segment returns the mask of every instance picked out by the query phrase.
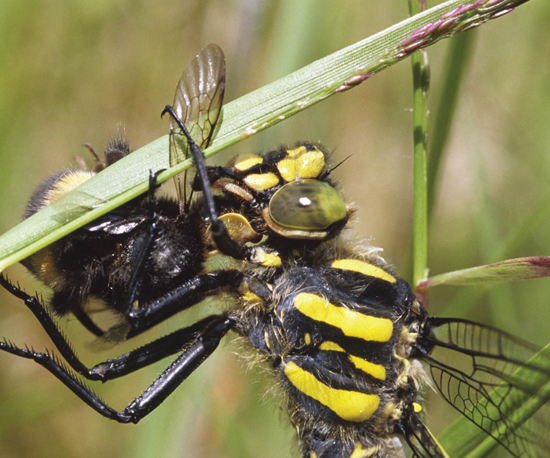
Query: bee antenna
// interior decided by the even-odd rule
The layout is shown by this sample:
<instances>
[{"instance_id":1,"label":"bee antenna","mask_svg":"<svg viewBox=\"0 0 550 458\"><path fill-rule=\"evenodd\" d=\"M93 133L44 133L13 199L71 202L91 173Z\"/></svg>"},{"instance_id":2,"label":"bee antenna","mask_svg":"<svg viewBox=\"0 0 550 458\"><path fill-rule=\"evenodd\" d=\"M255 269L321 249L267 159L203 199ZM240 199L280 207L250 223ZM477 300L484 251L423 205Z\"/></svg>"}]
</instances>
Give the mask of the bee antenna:
<instances>
[{"instance_id":1,"label":"bee antenna","mask_svg":"<svg viewBox=\"0 0 550 458\"><path fill-rule=\"evenodd\" d=\"M82 143L81 145L87 148L94 158L95 162L98 163L102 161L92 146L86 143Z\"/></svg>"}]
</instances>

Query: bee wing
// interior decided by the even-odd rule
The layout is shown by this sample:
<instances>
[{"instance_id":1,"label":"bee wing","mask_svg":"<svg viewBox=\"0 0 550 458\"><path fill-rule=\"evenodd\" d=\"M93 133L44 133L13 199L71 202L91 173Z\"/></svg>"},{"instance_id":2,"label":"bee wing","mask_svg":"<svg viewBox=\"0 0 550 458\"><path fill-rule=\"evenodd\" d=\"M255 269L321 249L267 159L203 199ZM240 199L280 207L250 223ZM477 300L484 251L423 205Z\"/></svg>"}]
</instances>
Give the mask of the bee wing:
<instances>
[{"instance_id":1,"label":"bee wing","mask_svg":"<svg viewBox=\"0 0 550 458\"><path fill-rule=\"evenodd\" d=\"M98 198L86 193L76 190L74 190L61 198L57 204L58 211L56 213L53 217L57 222L65 223L84 215L90 211L103 205L107 202L106 201Z\"/></svg>"},{"instance_id":2,"label":"bee wing","mask_svg":"<svg viewBox=\"0 0 550 458\"><path fill-rule=\"evenodd\" d=\"M494 328L465 320L429 318L423 329L428 332L424 337L425 348L435 347L432 355L425 354L422 359L430 365L430 371L436 386L445 399L466 417L495 439L515 457L532 457L547 456L550 449L550 439L547 432L550 421L549 396L546 386L550 380L550 358L547 353L539 353L536 358L530 360L537 352L538 348L522 340Z\"/></svg>"},{"instance_id":3,"label":"bee wing","mask_svg":"<svg viewBox=\"0 0 550 458\"><path fill-rule=\"evenodd\" d=\"M180 120L184 123L192 138L203 151L208 145L218 119L223 100L225 85L225 58L222 50L216 44L210 44L204 48L200 52L184 70L177 86L173 104L173 108ZM171 131L170 140L170 165L173 166L182 162L190 156L189 147L185 138L174 119L170 118ZM180 201L180 208L184 209L188 206L187 193L187 180L186 173L174 178Z\"/></svg>"},{"instance_id":4,"label":"bee wing","mask_svg":"<svg viewBox=\"0 0 550 458\"><path fill-rule=\"evenodd\" d=\"M95 232L116 235L125 234L129 233L137 227L148 221L147 215L134 215L127 217L123 217L118 215L108 214L95 220L91 223L83 227L83 230L90 232Z\"/></svg>"},{"instance_id":5,"label":"bee wing","mask_svg":"<svg viewBox=\"0 0 550 458\"><path fill-rule=\"evenodd\" d=\"M101 336L87 344L88 349L94 352L100 352L112 349L117 345L125 341L131 329L131 325L122 317L118 317L119 321L102 334ZM106 312L109 311L102 309L104 310L98 310L97 313Z\"/></svg>"}]
</instances>

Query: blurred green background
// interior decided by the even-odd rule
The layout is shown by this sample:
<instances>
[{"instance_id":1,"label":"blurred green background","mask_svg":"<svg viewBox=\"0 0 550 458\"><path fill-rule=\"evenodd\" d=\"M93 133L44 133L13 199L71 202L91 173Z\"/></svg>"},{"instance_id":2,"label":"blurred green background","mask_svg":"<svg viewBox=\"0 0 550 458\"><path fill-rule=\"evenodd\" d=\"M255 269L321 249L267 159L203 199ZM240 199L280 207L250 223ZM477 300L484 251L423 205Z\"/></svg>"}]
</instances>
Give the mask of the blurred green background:
<instances>
[{"instance_id":1,"label":"blurred green background","mask_svg":"<svg viewBox=\"0 0 550 458\"><path fill-rule=\"evenodd\" d=\"M171 100L182 69L206 43L218 43L225 52L228 66L226 101L233 100L328 54L382 30L407 17L407 2L255 1L55 1L51 2L3 0L0 9L0 234L18 224L32 190L50 174L90 155L80 144L85 142L102 152L112 132L124 128L135 149L167 133L169 121L160 119L160 111ZM531 1L517 10L474 31L470 60L462 85L439 183L429 241L429 263L432 274L523 256L550 255L550 28L550 2ZM39 365L0 353L0 454L1 458L40 457L279 457L297 453L293 431L285 418L283 405L272 400L269 380L235 356L236 344L223 346L159 408L137 425L120 425L96 414ZM352 155L336 172L348 199L359 204L353 231L364 240L384 248L384 255L406 278L409 272L412 201L412 105L410 64L395 65L353 90L331 98L227 151L226 157L242 151L264 151L279 144L292 144L297 140L321 141L334 152L335 163ZM541 345L549 341L550 279L489 287L441 288L432 291L429 307L433 315L466 317L495 325ZM38 350L52 346L37 322L20 303L0 289L0 334L20 345L27 343ZM163 363L94 389L114 407L121 409L144 389L167 364ZM94 353L87 348L92 339L72 320L65 325L78 353L90 365L135 347L127 343L111 352ZM431 106L441 103L442 74L445 70L448 39L428 49L432 73ZM452 418L452 413L430 396L428 423L437 434ZM17 265L6 272L28 289L48 293ZM190 314L151 333L146 340L183 324ZM216 308L215 303L198 312L204 314Z\"/></svg>"}]
</instances>

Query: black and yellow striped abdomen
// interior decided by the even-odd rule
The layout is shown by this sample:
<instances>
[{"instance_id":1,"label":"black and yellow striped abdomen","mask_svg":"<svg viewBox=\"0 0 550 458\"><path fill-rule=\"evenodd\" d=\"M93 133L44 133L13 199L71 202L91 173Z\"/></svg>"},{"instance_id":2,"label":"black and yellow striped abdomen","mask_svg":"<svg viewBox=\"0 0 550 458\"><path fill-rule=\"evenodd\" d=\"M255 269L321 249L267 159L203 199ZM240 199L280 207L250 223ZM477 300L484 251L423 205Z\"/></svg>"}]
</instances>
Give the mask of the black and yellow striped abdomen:
<instances>
[{"instance_id":1,"label":"black and yellow striped abdomen","mask_svg":"<svg viewBox=\"0 0 550 458\"><path fill-rule=\"evenodd\" d=\"M273 284L273 317L260 332L250 337L254 345L268 354L269 358L274 360L278 377L288 395L289 410L293 423L297 426L303 446L320 458L328 446L333 454L338 442L341 457L367 456L376 449L376 441L381 435L365 434L366 431L383 431L394 420L403 398L403 390L413 390L416 397L415 385L407 386L407 366L396 350L404 334L405 319L409 314L414 298L407 284L376 263L346 258L326 261L325 265L313 267L306 266L289 268Z\"/></svg>"}]
</instances>

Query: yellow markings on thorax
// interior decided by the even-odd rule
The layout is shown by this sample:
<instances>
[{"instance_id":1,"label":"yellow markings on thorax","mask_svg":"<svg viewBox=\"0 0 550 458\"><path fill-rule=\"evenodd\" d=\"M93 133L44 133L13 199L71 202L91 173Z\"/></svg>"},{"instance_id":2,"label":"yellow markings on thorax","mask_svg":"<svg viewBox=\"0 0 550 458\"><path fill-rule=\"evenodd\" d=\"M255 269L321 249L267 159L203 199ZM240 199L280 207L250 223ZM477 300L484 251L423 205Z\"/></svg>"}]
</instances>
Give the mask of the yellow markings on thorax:
<instances>
[{"instance_id":1,"label":"yellow markings on thorax","mask_svg":"<svg viewBox=\"0 0 550 458\"><path fill-rule=\"evenodd\" d=\"M257 246L254 250L251 260L254 264L257 264L266 267L277 267L281 265L282 261L280 257L276 251L268 250L264 249L263 247Z\"/></svg>"},{"instance_id":2,"label":"yellow markings on thorax","mask_svg":"<svg viewBox=\"0 0 550 458\"><path fill-rule=\"evenodd\" d=\"M271 188L275 186L279 183L279 178L274 173L268 172L269 173L257 174L250 174L246 176L243 180L245 184L255 191L263 191Z\"/></svg>"},{"instance_id":3,"label":"yellow markings on thorax","mask_svg":"<svg viewBox=\"0 0 550 458\"><path fill-rule=\"evenodd\" d=\"M299 179L303 179L310 178L314 179L318 178L324 167L325 163L325 158L323 153L318 149L314 147L306 148L305 146L301 146L287 151L287 156L277 163L277 168L282 177L287 183Z\"/></svg>"},{"instance_id":4,"label":"yellow markings on thorax","mask_svg":"<svg viewBox=\"0 0 550 458\"><path fill-rule=\"evenodd\" d=\"M256 165L262 164L263 160L261 156L255 154L249 153L242 153L235 156L231 162L233 163L233 167L237 170L243 172L251 168Z\"/></svg>"},{"instance_id":5,"label":"yellow markings on thorax","mask_svg":"<svg viewBox=\"0 0 550 458\"><path fill-rule=\"evenodd\" d=\"M339 259L341 260L336 260L332 263L332 267L336 269L355 271L356 272L392 283L396 283L396 278L381 268L370 263L354 259Z\"/></svg>"},{"instance_id":6,"label":"yellow markings on thorax","mask_svg":"<svg viewBox=\"0 0 550 458\"><path fill-rule=\"evenodd\" d=\"M371 316L354 311L342 306L337 306L332 304L322 297L309 293L298 293L294 300L294 304L299 311L313 320L325 323L340 329L346 336L360 338L367 341L388 342L392 336L393 328L393 324L390 319Z\"/></svg>"},{"instance_id":7,"label":"yellow markings on thorax","mask_svg":"<svg viewBox=\"0 0 550 458\"><path fill-rule=\"evenodd\" d=\"M373 363L366 361L361 358L352 355L348 355L349 358L356 367L366 373L380 380L385 380L386 376L386 371L383 365Z\"/></svg>"},{"instance_id":8,"label":"yellow markings on thorax","mask_svg":"<svg viewBox=\"0 0 550 458\"><path fill-rule=\"evenodd\" d=\"M94 172L83 170L78 170L69 173L57 181L47 194L44 204L48 205L57 200L91 178L96 174Z\"/></svg>"},{"instance_id":9,"label":"yellow markings on thorax","mask_svg":"<svg viewBox=\"0 0 550 458\"><path fill-rule=\"evenodd\" d=\"M344 349L334 342L327 341L322 343L319 347L320 350L329 351L335 351L342 352L346 353L349 359L355 366L358 369L366 373L371 376L376 378L380 380L385 380L386 376L386 370L384 366L379 364L372 363L365 360L356 356L348 354Z\"/></svg>"},{"instance_id":10,"label":"yellow markings on thorax","mask_svg":"<svg viewBox=\"0 0 550 458\"><path fill-rule=\"evenodd\" d=\"M306 371L293 362L288 362L284 368L284 372L289 381L300 391L334 411L338 416L344 420L354 422L362 422L369 419L376 411L380 403L380 398L376 395L331 388L321 382L312 374Z\"/></svg>"}]
</instances>

